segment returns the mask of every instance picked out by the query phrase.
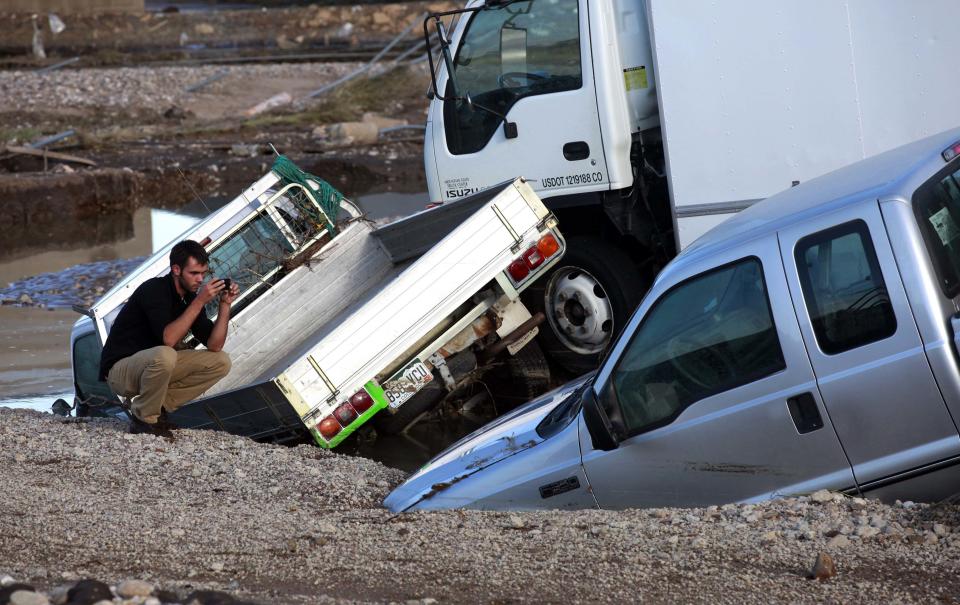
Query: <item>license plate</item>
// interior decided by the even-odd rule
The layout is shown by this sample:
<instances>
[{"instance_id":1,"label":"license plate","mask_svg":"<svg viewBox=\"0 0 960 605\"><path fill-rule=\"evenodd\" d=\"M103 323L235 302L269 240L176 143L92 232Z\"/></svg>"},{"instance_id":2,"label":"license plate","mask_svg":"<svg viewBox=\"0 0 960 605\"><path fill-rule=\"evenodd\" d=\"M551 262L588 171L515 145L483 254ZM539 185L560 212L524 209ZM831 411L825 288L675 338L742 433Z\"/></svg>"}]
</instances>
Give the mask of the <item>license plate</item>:
<instances>
[{"instance_id":1,"label":"license plate","mask_svg":"<svg viewBox=\"0 0 960 605\"><path fill-rule=\"evenodd\" d=\"M429 370L418 358L409 364L386 381L382 387L390 408L395 409L408 400L432 380L433 376Z\"/></svg>"}]
</instances>

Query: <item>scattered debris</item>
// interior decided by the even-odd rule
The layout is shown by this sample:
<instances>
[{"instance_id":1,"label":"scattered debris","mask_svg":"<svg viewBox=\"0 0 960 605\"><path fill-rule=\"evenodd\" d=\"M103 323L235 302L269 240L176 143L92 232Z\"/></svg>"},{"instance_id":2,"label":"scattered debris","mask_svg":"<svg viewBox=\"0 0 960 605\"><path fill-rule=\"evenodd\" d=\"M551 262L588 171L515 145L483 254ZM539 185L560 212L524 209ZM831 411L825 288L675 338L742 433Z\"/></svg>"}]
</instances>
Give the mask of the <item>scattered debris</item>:
<instances>
[{"instance_id":1,"label":"scattered debris","mask_svg":"<svg viewBox=\"0 0 960 605\"><path fill-rule=\"evenodd\" d=\"M177 105L173 105L163 112L163 118L171 119L182 120L193 116L192 112L190 112Z\"/></svg>"},{"instance_id":2,"label":"scattered debris","mask_svg":"<svg viewBox=\"0 0 960 605\"><path fill-rule=\"evenodd\" d=\"M262 102L250 108L243 112L243 115L247 117L253 117L271 109L290 104L292 101L292 96L287 92L283 92L273 96Z\"/></svg>"},{"instance_id":3,"label":"scattered debris","mask_svg":"<svg viewBox=\"0 0 960 605\"><path fill-rule=\"evenodd\" d=\"M29 147L7 145L5 149L7 153L40 157L45 159L70 162L82 164L90 166L97 166L96 162L88 159L73 155L41 149L36 149Z\"/></svg>"}]
</instances>

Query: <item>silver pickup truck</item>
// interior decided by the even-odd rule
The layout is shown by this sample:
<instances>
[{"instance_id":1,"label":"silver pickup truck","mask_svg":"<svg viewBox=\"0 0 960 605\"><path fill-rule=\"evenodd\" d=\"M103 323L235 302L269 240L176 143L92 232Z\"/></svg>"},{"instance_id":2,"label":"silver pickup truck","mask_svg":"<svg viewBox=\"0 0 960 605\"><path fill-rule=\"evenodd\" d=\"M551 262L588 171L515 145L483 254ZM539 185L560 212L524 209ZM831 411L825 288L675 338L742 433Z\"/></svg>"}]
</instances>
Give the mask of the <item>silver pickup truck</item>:
<instances>
[{"instance_id":1,"label":"silver pickup truck","mask_svg":"<svg viewBox=\"0 0 960 605\"><path fill-rule=\"evenodd\" d=\"M690 506L759 500L826 489L887 499L934 500L960 493L960 352L960 132L959 128L889 151L780 193L748 209L707 233L677 257L660 275L598 371L522 407L451 446L390 494L384 504L393 511L458 507L495 509Z\"/></svg>"}]
</instances>

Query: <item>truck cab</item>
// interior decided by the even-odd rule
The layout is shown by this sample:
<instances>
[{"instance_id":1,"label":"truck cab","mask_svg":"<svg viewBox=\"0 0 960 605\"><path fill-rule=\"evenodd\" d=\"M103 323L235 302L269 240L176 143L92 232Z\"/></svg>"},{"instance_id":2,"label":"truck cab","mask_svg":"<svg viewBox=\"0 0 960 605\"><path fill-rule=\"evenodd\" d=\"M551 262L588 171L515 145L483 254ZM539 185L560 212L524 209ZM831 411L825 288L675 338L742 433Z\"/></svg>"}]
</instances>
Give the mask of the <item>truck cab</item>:
<instances>
[{"instance_id":1,"label":"truck cab","mask_svg":"<svg viewBox=\"0 0 960 605\"><path fill-rule=\"evenodd\" d=\"M716 227L680 254L659 276L596 374L568 385L450 448L399 487L384 503L394 511L428 508L622 508L642 506L701 506L834 490L886 499L937 500L960 493L960 435L955 419L960 416L960 227L960 128L887 152L775 195Z\"/></svg>"}]
</instances>

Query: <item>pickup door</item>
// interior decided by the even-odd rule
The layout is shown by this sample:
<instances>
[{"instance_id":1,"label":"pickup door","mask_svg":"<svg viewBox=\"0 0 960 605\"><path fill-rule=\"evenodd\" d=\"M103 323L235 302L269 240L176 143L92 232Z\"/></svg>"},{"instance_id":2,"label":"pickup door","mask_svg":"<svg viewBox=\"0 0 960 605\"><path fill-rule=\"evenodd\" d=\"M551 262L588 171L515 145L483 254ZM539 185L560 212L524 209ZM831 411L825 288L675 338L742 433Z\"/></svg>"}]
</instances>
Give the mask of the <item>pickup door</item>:
<instances>
[{"instance_id":1,"label":"pickup door","mask_svg":"<svg viewBox=\"0 0 960 605\"><path fill-rule=\"evenodd\" d=\"M861 488L946 459L960 450L960 440L933 375L897 267L876 198L860 203L780 231L781 252L801 330L826 407Z\"/></svg>"},{"instance_id":2,"label":"pickup door","mask_svg":"<svg viewBox=\"0 0 960 605\"><path fill-rule=\"evenodd\" d=\"M656 286L629 325L598 377L596 395L625 435L616 450L606 452L593 449L589 433L580 431L584 467L598 504L604 509L634 506L695 506L854 486L853 474L820 400L813 371L805 353L783 273L776 237L772 234L691 264L684 280L669 287Z\"/></svg>"}]
</instances>

